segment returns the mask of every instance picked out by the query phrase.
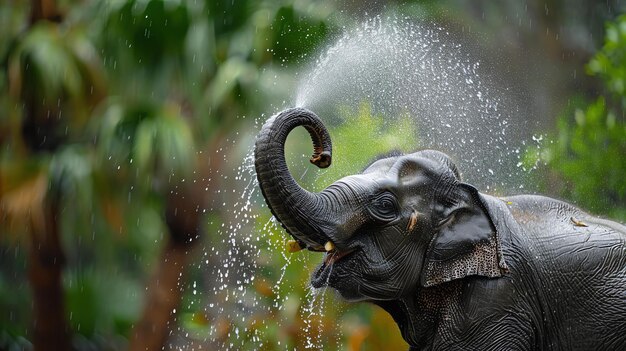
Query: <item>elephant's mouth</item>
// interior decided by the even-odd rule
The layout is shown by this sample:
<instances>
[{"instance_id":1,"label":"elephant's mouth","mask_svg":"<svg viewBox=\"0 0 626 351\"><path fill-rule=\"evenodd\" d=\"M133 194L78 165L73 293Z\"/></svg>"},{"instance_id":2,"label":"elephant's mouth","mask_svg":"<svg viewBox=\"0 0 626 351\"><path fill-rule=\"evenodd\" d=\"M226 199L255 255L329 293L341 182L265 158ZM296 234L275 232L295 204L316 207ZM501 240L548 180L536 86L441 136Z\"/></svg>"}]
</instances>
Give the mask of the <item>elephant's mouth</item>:
<instances>
[{"instance_id":1,"label":"elephant's mouth","mask_svg":"<svg viewBox=\"0 0 626 351\"><path fill-rule=\"evenodd\" d=\"M339 251L335 249L326 253L324 259L323 264L328 266L333 264L355 251L355 249L348 250L344 251Z\"/></svg>"},{"instance_id":2,"label":"elephant's mouth","mask_svg":"<svg viewBox=\"0 0 626 351\"><path fill-rule=\"evenodd\" d=\"M331 250L325 254L323 262L316 269L313 273L311 279L311 285L315 288L319 288L328 285L332 285L331 277L335 275L343 273L343 266L350 261L350 258L356 256L358 249L350 249L345 251Z\"/></svg>"}]
</instances>

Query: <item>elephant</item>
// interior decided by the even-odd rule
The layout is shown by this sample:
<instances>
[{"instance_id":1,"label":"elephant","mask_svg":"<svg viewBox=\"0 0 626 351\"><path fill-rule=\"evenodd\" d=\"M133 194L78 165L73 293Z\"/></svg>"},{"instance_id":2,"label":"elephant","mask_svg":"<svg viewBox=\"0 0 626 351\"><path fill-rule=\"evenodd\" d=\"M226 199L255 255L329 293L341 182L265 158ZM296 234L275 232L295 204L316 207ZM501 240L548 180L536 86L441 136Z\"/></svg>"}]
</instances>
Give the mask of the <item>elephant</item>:
<instances>
[{"instance_id":1,"label":"elephant","mask_svg":"<svg viewBox=\"0 0 626 351\"><path fill-rule=\"evenodd\" d=\"M325 253L322 261L312 274L311 285L316 288L329 286L348 302L366 301L380 306L392 316L411 350L626 350L626 227L616 222L595 217L566 202L538 195L518 195L502 198L482 193L461 179L460 173L450 157L440 151L426 150L376 160L361 173L342 178L317 194L303 189L289 173L284 156L285 140L290 131L302 125L309 133L315 148L310 162L322 168L331 166L332 146L329 133L317 115L305 108L291 108L275 115L265 123L256 139L255 164L259 186L271 212L301 248Z\"/></svg>"}]
</instances>

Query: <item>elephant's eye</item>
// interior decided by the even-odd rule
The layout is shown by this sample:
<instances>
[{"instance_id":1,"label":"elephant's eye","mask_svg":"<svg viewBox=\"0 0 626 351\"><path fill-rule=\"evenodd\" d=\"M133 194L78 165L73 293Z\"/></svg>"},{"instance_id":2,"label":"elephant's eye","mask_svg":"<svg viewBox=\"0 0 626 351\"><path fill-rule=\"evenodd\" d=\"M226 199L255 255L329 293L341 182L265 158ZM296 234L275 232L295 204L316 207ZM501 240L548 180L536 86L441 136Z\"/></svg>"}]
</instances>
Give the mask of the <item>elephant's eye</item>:
<instances>
[{"instance_id":1,"label":"elephant's eye","mask_svg":"<svg viewBox=\"0 0 626 351\"><path fill-rule=\"evenodd\" d=\"M368 206L368 211L370 215L374 220L379 222L386 223L390 222L397 218L398 210L398 205L396 199L394 195L388 192L385 192L374 195L371 200L370 206Z\"/></svg>"}]
</instances>

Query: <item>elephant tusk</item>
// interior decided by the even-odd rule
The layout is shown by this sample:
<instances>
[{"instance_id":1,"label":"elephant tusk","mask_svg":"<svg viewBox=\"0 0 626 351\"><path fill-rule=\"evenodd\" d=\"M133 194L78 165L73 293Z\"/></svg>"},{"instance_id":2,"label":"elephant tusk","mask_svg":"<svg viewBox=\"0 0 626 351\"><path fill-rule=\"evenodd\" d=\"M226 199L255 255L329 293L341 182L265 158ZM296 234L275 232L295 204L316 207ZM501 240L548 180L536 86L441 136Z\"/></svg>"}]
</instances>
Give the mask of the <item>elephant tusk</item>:
<instances>
[{"instance_id":1,"label":"elephant tusk","mask_svg":"<svg viewBox=\"0 0 626 351\"><path fill-rule=\"evenodd\" d=\"M514 203L506 199L498 197L498 199L504 202L508 205L512 205Z\"/></svg>"},{"instance_id":2,"label":"elephant tusk","mask_svg":"<svg viewBox=\"0 0 626 351\"><path fill-rule=\"evenodd\" d=\"M570 218L572 222L575 226L582 227L587 227L589 226L585 223L579 220L574 217L572 217Z\"/></svg>"},{"instance_id":3,"label":"elephant tusk","mask_svg":"<svg viewBox=\"0 0 626 351\"><path fill-rule=\"evenodd\" d=\"M333 242L332 241L328 241L324 246L324 249L328 252L329 252L335 249L335 246Z\"/></svg>"},{"instance_id":4,"label":"elephant tusk","mask_svg":"<svg viewBox=\"0 0 626 351\"><path fill-rule=\"evenodd\" d=\"M410 233L414 228L417 223L417 219L418 213L419 212L415 211L411 214L407 227L407 232Z\"/></svg>"},{"instance_id":5,"label":"elephant tusk","mask_svg":"<svg viewBox=\"0 0 626 351\"><path fill-rule=\"evenodd\" d=\"M293 253L300 251L303 249L300 245L296 240L290 240L286 242L286 248L288 252Z\"/></svg>"}]
</instances>

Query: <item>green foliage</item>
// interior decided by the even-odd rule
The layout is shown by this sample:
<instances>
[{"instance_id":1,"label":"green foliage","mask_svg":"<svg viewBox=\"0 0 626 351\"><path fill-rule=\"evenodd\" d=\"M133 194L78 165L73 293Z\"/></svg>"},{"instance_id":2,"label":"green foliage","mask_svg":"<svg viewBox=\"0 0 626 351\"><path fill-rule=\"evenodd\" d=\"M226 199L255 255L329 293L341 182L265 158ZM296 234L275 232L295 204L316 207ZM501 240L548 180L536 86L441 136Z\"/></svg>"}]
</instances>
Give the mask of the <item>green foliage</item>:
<instances>
[{"instance_id":1,"label":"green foliage","mask_svg":"<svg viewBox=\"0 0 626 351\"><path fill-rule=\"evenodd\" d=\"M58 27L50 24L41 24L30 31L14 53L11 62L11 74L20 75L18 79L24 90L35 94L43 100L55 100L64 95L73 96L80 94L83 89L82 85L80 69L77 64L78 63L64 38L60 35ZM24 86L27 81L32 85Z\"/></svg>"},{"instance_id":2,"label":"green foliage","mask_svg":"<svg viewBox=\"0 0 626 351\"><path fill-rule=\"evenodd\" d=\"M300 59L317 50L335 25L329 19L333 6L327 1L207 1L140 0L67 2L50 1L46 4L61 5L57 24L45 20L29 23L29 6L11 2L0 3L0 106L0 201L0 309L7 312L0 317L0 349L13 349L25 342L31 323L25 256L33 210L43 206L43 199L52 194L60 199L59 225L68 266L63 273L67 313L77 349L123 349L144 302L144 284L151 272L167 231L163 216L166 195L185 181L205 180L209 203L221 200L214 190L233 186L219 158L242 159L236 149L214 157L215 147L221 149L232 134L246 133L253 123L243 124L284 99L294 79L286 63L297 65ZM213 324L202 317L207 295L198 295L183 301L180 333L204 337L201 333ZM267 332L266 346L284 338L281 321L270 316L272 333ZM207 204L206 214L220 224L231 220L219 209L210 211ZM202 268L192 268L190 274L200 281L205 279ZM285 264L266 254L265 261L268 266ZM102 339L123 340L106 346ZM296 264L290 274L296 275Z\"/></svg>"},{"instance_id":3,"label":"green foliage","mask_svg":"<svg viewBox=\"0 0 626 351\"><path fill-rule=\"evenodd\" d=\"M104 333L106 338L110 338L116 334L124 334L128 333L140 312L141 302L140 298L143 288L135 278L126 274L116 274L108 270L97 270L89 269L83 272L71 272L65 279L67 309L72 326L79 334L92 338Z\"/></svg>"},{"instance_id":4,"label":"green foliage","mask_svg":"<svg viewBox=\"0 0 626 351\"><path fill-rule=\"evenodd\" d=\"M626 173L626 120L623 115L626 104L626 16L620 16L615 23L608 23L605 45L593 58L587 67L590 74L597 74L603 81L608 95L584 106L576 107L559 118L557 135L551 137L549 142L527 152L525 161L528 167L541 162L548 166L547 175L540 178L544 189L571 200L580 206L593 212L626 221L626 183L623 178Z\"/></svg>"},{"instance_id":5,"label":"green foliage","mask_svg":"<svg viewBox=\"0 0 626 351\"><path fill-rule=\"evenodd\" d=\"M215 19L214 25L216 34L221 35L239 30L247 25L251 14L255 11L254 0L240 0L238 1L212 1L208 2L208 13L211 18Z\"/></svg>"},{"instance_id":6,"label":"green foliage","mask_svg":"<svg viewBox=\"0 0 626 351\"><path fill-rule=\"evenodd\" d=\"M622 98L622 102L626 103L625 97L626 95L626 14L618 17L615 21L607 24L604 46L590 61L587 67L587 72L593 75L599 76L604 82L606 89L610 92Z\"/></svg>"},{"instance_id":7,"label":"green foliage","mask_svg":"<svg viewBox=\"0 0 626 351\"><path fill-rule=\"evenodd\" d=\"M80 30L64 28L55 24L44 22L36 25L24 35L8 55L8 93L15 99L21 99L24 103L21 111L20 120L24 141L35 149L54 149L59 143L73 137L80 137L80 131L88 117L90 106L97 102L102 93L102 74L95 48Z\"/></svg>"},{"instance_id":8,"label":"green foliage","mask_svg":"<svg viewBox=\"0 0 626 351\"><path fill-rule=\"evenodd\" d=\"M2 247L0 250L0 264L3 269L0 273L0 309L9 315L4 315L0 320L0 348L7 348L12 339L26 335L28 330L29 314L31 307L32 298L25 278L26 274L26 268L22 263L24 259L25 252L19 248Z\"/></svg>"},{"instance_id":9,"label":"green foliage","mask_svg":"<svg viewBox=\"0 0 626 351\"><path fill-rule=\"evenodd\" d=\"M171 57L178 57L180 52L183 52L185 41L180 39L185 37L190 25L190 17L188 8L183 2L165 1L158 0L154 1L131 0L123 3L121 7L112 12L108 17L107 28L112 29L107 37L118 42L117 44L125 46L132 54L137 63L144 63L144 67L157 68L164 59Z\"/></svg>"},{"instance_id":10,"label":"green foliage","mask_svg":"<svg viewBox=\"0 0 626 351\"><path fill-rule=\"evenodd\" d=\"M140 103L132 105L125 105L114 101L106 106L102 115L99 139L102 146L101 151L101 157L103 162L111 167L113 172L118 171L127 172L131 169L137 172L132 172L140 178L151 176L164 181L170 177L181 178L190 173L194 165L194 149L192 133L184 118L174 106Z\"/></svg>"}]
</instances>

